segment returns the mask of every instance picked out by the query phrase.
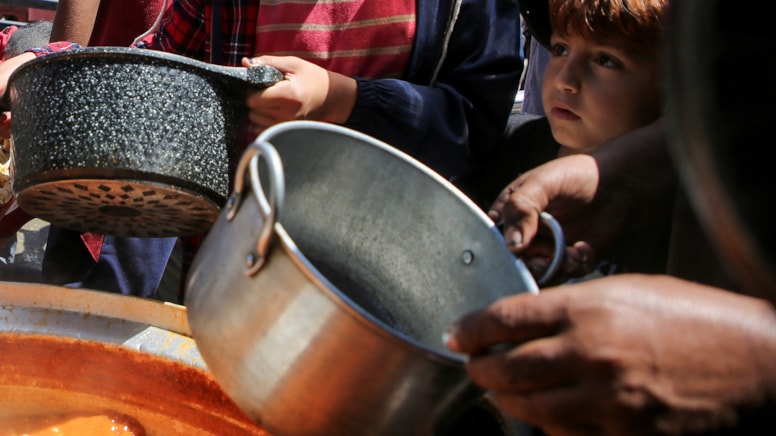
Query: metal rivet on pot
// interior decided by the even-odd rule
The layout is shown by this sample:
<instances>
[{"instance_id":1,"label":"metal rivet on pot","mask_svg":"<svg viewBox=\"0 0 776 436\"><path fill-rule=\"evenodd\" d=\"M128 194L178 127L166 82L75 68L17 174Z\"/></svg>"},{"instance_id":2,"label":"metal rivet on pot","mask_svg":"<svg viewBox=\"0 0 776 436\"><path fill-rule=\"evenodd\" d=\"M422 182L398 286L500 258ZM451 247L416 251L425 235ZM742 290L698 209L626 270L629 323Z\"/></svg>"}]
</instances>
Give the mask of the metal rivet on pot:
<instances>
[{"instance_id":1,"label":"metal rivet on pot","mask_svg":"<svg viewBox=\"0 0 776 436\"><path fill-rule=\"evenodd\" d=\"M253 267L256 264L257 260L257 256L253 253L249 253L246 258L246 266L249 268Z\"/></svg>"},{"instance_id":2,"label":"metal rivet on pot","mask_svg":"<svg viewBox=\"0 0 776 436\"><path fill-rule=\"evenodd\" d=\"M470 250L465 250L462 255L462 260L465 265L469 265L473 263L474 259L474 253Z\"/></svg>"},{"instance_id":3,"label":"metal rivet on pot","mask_svg":"<svg viewBox=\"0 0 776 436\"><path fill-rule=\"evenodd\" d=\"M236 202L234 195L231 195L228 199L225 207L226 207L227 210L231 210L234 206Z\"/></svg>"},{"instance_id":4,"label":"metal rivet on pot","mask_svg":"<svg viewBox=\"0 0 776 436\"><path fill-rule=\"evenodd\" d=\"M224 208L227 213L226 218L230 221L235 218L236 212L236 208L238 201L234 192L227 198Z\"/></svg>"}]
</instances>

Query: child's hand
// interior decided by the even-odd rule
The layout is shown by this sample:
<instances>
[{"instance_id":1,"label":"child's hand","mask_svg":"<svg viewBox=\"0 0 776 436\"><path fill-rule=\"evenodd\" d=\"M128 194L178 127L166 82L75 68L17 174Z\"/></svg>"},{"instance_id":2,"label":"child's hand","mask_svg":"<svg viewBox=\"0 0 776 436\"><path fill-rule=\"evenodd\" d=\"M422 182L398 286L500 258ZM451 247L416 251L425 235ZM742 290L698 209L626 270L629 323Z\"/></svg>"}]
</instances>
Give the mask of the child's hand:
<instances>
[{"instance_id":1,"label":"child's hand","mask_svg":"<svg viewBox=\"0 0 776 436\"><path fill-rule=\"evenodd\" d=\"M294 57L261 56L257 58L243 58L243 66L249 67L264 64L271 65L285 74L285 79L265 89L249 92L246 103L250 110L249 118L255 134L271 126L284 121L307 119L343 124L349 116L355 102L357 89L355 79L332 72L310 62Z\"/></svg>"}]
</instances>

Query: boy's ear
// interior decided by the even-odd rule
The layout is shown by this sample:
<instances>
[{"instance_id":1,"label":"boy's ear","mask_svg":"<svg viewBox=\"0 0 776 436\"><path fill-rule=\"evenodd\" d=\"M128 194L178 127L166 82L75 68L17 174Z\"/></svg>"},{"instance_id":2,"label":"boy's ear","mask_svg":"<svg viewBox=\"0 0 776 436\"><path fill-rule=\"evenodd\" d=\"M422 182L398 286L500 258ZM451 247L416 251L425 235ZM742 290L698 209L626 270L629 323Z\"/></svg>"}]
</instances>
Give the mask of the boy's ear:
<instances>
[{"instance_id":1,"label":"boy's ear","mask_svg":"<svg viewBox=\"0 0 776 436\"><path fill-rule=\"evenodd\" d=\"M550 47L550 40L552 31L550 22L549 9L549 0L519 0L521 14L525 22L527 28L531 35L542 45L549 50Z\"/></svg>"}]
</instances>

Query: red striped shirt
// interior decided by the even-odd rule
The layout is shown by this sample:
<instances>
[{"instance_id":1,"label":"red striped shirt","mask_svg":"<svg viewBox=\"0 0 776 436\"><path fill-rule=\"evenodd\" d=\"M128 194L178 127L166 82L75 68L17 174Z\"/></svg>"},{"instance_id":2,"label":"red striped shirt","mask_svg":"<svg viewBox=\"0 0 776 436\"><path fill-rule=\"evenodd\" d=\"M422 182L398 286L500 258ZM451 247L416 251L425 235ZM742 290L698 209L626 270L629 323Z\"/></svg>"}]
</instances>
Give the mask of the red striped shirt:
<instances>
[{"instance_id":1,"label":"red striped shirt","mask_svg":"<svg viewBox=\"0 0 776 436\"><path fill-rule=\"evenodd\" d=\"M317 64L327 69L347 75L356 75L367 78L401 77L408 62L415 33L415 0L388 1L380 0L262 0L259 10L256 33L256 55L266 54L296 56Z\"/></svg>"}]
</instances>

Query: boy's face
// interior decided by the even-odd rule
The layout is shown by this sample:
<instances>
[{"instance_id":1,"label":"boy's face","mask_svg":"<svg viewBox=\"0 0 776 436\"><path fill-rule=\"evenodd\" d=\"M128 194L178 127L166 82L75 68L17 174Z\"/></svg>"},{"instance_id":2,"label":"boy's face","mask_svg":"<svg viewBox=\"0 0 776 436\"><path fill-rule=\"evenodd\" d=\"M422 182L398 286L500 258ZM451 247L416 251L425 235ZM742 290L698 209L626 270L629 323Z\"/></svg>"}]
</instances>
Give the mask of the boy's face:
<instances>
[{"instance_id":1,"label":"boy's face","mask_svg":"<svg viewBox=\"0 0 776 436\"><path fill-rule=\"evenodd\" d=\"M545 72L542 93L543 104L555 138L559 143L581 152L589 152L607 141L658 119L663 107L661 58L657 49L638 46L624 39L593 41L579 35L562 35L554 31L551 42L551 57Z\"/></svg>"}]
</instances>

